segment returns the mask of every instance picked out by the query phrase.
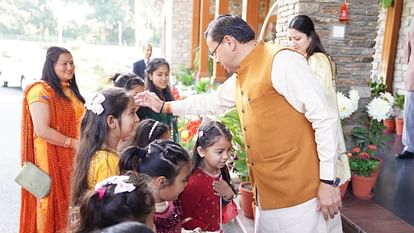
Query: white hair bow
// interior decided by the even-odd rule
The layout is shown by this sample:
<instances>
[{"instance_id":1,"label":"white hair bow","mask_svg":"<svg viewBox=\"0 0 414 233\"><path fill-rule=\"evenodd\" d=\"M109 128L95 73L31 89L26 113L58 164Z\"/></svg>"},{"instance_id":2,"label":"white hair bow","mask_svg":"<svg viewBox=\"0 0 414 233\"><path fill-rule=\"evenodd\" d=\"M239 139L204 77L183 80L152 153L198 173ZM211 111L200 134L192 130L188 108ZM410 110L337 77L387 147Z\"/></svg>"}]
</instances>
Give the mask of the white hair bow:
<instances>
[{"instance_id":1,"label":"white hair bow","mask_svg":"<svg viewBox=\"0 0 414 233\"><path fill-rule=\"evenodd\" d=\"M90 110L96 114L99 115L104 111L104 108L102 104L105 100L105 96L103 94L99 93L91 100L93 101L87 101L87 103L85 105L88 110Z\"/></svg>"},{"instance_id":2,"label":"white hair bow","mask_svg":"<svg viewBox=\"0 0 414 233\"><path fill-rule=\"evenodd\" d=\"M127 192L132 192L136 188L134 184L125 182L125 181L129 179L129 176L112 176L102 181L95 185L95 191L99 191L99 189L101 189L105 186L109 184L114 184L116 185L114 191L115 194Z\"/></svg>"}]
</instances>

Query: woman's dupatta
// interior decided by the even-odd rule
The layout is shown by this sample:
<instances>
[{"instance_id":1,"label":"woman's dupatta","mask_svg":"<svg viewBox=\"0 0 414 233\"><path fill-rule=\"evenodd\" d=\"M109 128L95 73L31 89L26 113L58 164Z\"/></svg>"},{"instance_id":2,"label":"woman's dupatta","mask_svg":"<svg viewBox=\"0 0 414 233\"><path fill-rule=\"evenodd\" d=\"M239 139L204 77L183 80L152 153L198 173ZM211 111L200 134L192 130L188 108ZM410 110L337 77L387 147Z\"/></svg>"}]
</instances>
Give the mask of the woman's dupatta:
<instances>
[{"instance_id":1,"label":"woman's dupatta","mask_svg":"<svg viewBox=\"0 0 414 233\"><path fill-rule=\"evenodd\" d=\"M52 179L51 190L48 196L48 208L46 216L45 230L44 233L48 233L65 232L66 230L70 191L72 169L75 151L72 149L54 145L47 143L47 157L49 169L49 174ZM33 84L26 88L22 105L21 150L21 160L22 166L27 160L35 164L34 139L34 130L27 98L27 94L32 87L36 84L42 84L46 89L48 93L50 126L65 135L74 138L78 138L75 114L74 110L70 101L58 95L46 82L41 81ZM22 189L20 220L20 233L37 233L36 217L37 199L26 190Z\"/></svg>"}]
</instances>

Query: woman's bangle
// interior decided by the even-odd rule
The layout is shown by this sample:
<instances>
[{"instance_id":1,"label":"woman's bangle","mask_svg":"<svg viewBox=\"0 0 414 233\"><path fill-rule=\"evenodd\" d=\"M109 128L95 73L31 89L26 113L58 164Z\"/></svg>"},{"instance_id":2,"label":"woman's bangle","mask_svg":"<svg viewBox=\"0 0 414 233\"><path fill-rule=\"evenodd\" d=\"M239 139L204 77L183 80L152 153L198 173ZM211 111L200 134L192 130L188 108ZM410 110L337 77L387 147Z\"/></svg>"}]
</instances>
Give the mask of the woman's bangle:
<instances>
[{"instance_id":1,"label":"woman's bangle","mask_svg":"<svg viewBox=\"0 0 414 233\"><path fill-rule=\"evenodd\" d=\"M160 109L159 113L162 113L165 105L165 100L164 102L163 100L162 105Z\"/></svg>"},{"instance_id":2,"label":"woman's bangle","mask_svg":"<svg viewBox=\"0 0 414 233\"><path fill-rule=\"evenodd\" d=\"M64 147L69 148L71 144L72 138L68 137L65 138Z\"/></svg>"}]
</instances>

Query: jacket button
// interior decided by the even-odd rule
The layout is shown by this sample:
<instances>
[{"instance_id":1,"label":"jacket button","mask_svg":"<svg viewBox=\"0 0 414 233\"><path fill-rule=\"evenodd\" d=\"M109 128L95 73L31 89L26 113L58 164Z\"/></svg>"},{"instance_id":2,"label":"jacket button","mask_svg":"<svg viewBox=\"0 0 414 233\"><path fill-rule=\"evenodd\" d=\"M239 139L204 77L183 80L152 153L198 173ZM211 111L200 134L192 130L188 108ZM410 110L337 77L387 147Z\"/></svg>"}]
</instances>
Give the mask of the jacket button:
<instances>
[{"instance_id":1,"label":"jacket button","mask_svg":"<svg viewBox=\"0 0 414 233\"><path fill-rule=\"evenodd\" d=\"M251 162L251 166L254 166L256 164L253 162Z\"/></svg>"},{"instance_id":2,"label":"jacket button","mask_svg":"<svg viewBox=\"0 0 414 233\"><path fill-rule=\"evenodd\" d=\"M245 113L245 111L246 110L242 109L242 113Z\"/></svg>"},{"instance_id":3,"label":"jacket button","mask_svg":"<svg viewBox=\"0 0 414 233\"><path fill-rule=\"evenodd\" d=\"M248 149L250 149L250 145L246 145Z\"/></svg>"},{"instance_id":4,"label":"jacket button","mask_svg":"<svg viewBox=\"0 0 414 233\"><path fill-rule=\"evenodd\" d=\"M242 89L241 91L241 95L244 95L244 91Z\"/></svg>"},{"instance_id":5,"label":"jacket button","mask_svg":"<svg viewBox=\"0 0 414 233\"><path fill-rule=\"evenodd\" d=\"M250 101L251 101L251 98L249 96L247 100Z\"/></svg>"},{"instance_id":6,"label":"jacket button","mask_svg":"<svg viewBox=\"0 0 414 233\"><path fill-rule=\"evenodd\" d=\"M247 131L247 128L245 127L242 128L244 129L242 130Z\"/></svg>"}]
</instances>

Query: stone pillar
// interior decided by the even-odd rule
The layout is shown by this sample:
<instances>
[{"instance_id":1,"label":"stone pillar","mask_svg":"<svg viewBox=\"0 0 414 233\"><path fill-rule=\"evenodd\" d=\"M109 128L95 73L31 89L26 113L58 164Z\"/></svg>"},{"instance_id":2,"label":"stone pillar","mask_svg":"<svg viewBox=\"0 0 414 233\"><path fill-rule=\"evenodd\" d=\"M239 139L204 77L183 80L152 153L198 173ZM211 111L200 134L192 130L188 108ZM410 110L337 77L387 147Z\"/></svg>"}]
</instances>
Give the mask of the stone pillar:
<instances>
[{"instance_id":1,"label":"stone pillar","mask_svg":"<svg viewBox=\"0 0 414 233\"><path fill-rule=\"evenodd\" d=\"M189 67L191 66L191 42L192 38L191 32L192 22L191 24L192 16L192 0L171 0L165 1L164 8L164 15L165 19L164 23L165 27L165 56L171 66L171 69L173 72L179 69L180 66Z\"/></svg>"},{"instance_id":2,"label":"stone pillar","mask_svg":"<svg viewBox=\"0 0 414 233\"><path fill-rule=\"evenodd\" d=\"M408 31L414 28L414 1L403 1L403 10L401 18L401 24L398 38L397 51L394 67L393 84L393 89L399 93L403 92L404 86L404 76L406 69L406 64L403 63L403 53L404 43L407 37ZM373 63L372 76L378 76L379 72L379 68L381 59L381 55L383 44L384 30L385 22L386 10L381 8L379 11L379 15L377 23L377 29L378 33L376 38L376 42L374 58Z\"/></svg>"}]
</instances>

